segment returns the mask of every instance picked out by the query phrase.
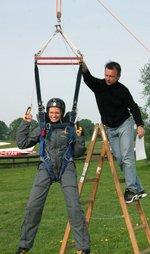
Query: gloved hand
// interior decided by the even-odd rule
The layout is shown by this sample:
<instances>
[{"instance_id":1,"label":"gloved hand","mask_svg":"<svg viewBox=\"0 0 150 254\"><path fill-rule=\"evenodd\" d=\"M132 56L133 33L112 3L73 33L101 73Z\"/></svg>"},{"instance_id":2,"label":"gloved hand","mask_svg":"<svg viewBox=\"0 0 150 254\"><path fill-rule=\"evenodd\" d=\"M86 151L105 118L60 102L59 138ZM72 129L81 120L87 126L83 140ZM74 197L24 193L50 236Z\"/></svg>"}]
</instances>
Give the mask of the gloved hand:
<instances>
[{"instance_id":1,"label":"gloved hand","mask_svg":"<svg viewBox=\"0 0 150 254\"><path fill-rule=\"evenodd\" d=\"M23 119L28 122L31 122L32 120L32 115L31 114L28 114L24 115Z\"/></svg>"},{"instance_id":2,"label":"gloved hand","mask_svg":"<svg viewBox=\"0 0 150 254\"><path fill-rule=\"evenodd\" d=\"M32 106L28 107L24 116L23 119L28 122L31 122L32 118L31 111L31 107Z\"/></svg>"},{"instance_id":3,"label":"gloved hand","mask_svg":"<svg viewBox=\"0 0 150 254\"><path fill-rule=\"evenodd\" d=\"M79 122L77 121L75 125L76 133L77 136L83 136L84 134L83 128L80 126L79 127Z\"/></svg>"},{"instance_id":4,"label":"gloved hand","mask_svg":"<svg viewBox=\"0 0 150 254\"><path fill-rule=\"evenodd\" d=\"M76 128L76 135L79 136L83 136L83 131L82 127L77 128L79 129Z\"/></svg>"}]
</instances>

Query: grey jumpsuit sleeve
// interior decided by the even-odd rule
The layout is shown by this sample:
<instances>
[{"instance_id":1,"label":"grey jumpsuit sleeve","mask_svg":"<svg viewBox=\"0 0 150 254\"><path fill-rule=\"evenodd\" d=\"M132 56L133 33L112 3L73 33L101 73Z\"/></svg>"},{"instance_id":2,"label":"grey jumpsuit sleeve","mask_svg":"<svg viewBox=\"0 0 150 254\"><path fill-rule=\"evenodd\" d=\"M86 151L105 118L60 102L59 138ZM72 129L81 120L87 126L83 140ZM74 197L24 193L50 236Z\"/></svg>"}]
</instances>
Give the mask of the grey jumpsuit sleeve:
<instances>
[{"instance_id":1,"label":"grey jumpsuit sleeve","mask_svg":"<svg viewBox=\"0 0 150 254\"><path fill-rule=\"evenodd\" d=\"M31 123L27 122L28 121L23 120L18 128L17 132L16 139L17 146L21 149L25 149L31 147L35 145L39 142L40 138L40 131L39 127L36 128L32 131L31 132L30 127Z\"/></svg>"}]
</instances>

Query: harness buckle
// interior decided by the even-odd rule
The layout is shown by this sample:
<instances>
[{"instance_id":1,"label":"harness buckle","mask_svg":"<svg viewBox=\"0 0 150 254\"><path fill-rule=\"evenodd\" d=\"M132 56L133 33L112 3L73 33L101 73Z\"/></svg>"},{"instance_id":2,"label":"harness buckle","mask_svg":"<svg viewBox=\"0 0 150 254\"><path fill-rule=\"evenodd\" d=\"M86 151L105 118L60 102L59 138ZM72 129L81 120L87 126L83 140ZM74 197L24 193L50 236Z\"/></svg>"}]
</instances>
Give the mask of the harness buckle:
<instances>
[{"instance_id":1,"label":"harness buckle","mask_svg":"<svg viewBox=\"0 0 150 254\"><path fill-rule=\"evenodd\" d=\"M66 156L63 158L68 162L73 160L72 156L69 158Z\"/></svg>"},{"instance_id":2,"label":"harness buckle","mask_svg":"<svg viewBox=\"0 0 150 254\"><path fill-rule=\"evenodd\" d=\"M46 123L46 129L51 129L51 123Z\"/></svg>"}]
</instances>

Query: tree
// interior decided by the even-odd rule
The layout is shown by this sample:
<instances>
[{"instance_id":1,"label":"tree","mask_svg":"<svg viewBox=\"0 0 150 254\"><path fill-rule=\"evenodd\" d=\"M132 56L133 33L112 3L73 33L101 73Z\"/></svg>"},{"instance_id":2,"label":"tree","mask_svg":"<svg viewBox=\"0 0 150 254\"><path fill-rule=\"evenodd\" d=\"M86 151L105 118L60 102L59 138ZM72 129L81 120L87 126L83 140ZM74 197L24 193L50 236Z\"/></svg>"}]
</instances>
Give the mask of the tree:
<instances>
[{"instance_id":1,"label":"tree","mask_svg":"<svg viewBox=\"0 0 150 254\"><path fill-rule=\"evenodd\" d=\"M140 110L142 117L143 121L147 124L148 124L148 115L147 110L144 106L143 108L141 107L140 106Z\"/></svg>"},{"instance_id":2,"label":"tree","mask_svg":"<svg viewBox=\"0 0 150 254\"><path fill-rule=\"evenodd\" d=\"M22 120L22 118L19 118L15 120L10 123L9 128L9 136L10 140L14 141L15 139L16 141L16 135L17 129L19 126Z\"/></svg>"},{"instance_id":3,"label":"tree","mask_svg":"<svg viewBox=\"0 0 150 254\"><path fill-rule=\"evenodd\" d=\"M79 121L79 125L84 129L85 137L87 140L91 139L91 137L93 133L94 128L94 124L90 121L92 120L85 119L83 119Z\"/></svg>"},{"instance_id":4,"label":"tree","mask_svg":"<svg viewBox=\"0 0 150 254\"><path fill-rule=\"evenodd\" d=\"M150 108L150 60L144 67L144 68L140 70L141 74L141 79L139 80L144 87L143 90L143 94L146 100L145 101L145 107L141 109L143 119L145 124L145 143L147 158L150 159L150 142L149 144L150 136L150 120L148 112L149 112Z\"/></svg>"},{"instance_id":5,"label":"tree","mask_svg":"<svg viewBox=\"0 0 150 254\"><path fill-rule=\"evenodd\" d=\"M150 141L149 143L150 137L150 122L148 118L148 114L145 108L140 108L142 116L143 121L144 119L145 129L145 137L144 135L145 142L145 146L147 158L150 159Z\"/></svg>"},{"instance_id":6,"label":"tree","mask_svg":"<svg viewBox=\"0 0 150 254\"><path fill-rule=\"evenodd\" d=\"M7 125L2 121L0 121L0 140L6 140L8 135L8 130L9 130Z\"/></svg>"},{"instance_id":7,"label":"tree","mask_svg":"<svg viewBox=\"0 0 150 254\"><path fill-rule=\"evenodd\" d=\"M22 119L23 118L19 118L17 119L12 122L11 123L9 126L9 136L10 140L15 141L16 139L17 128L18 128L21 123ZM31 126L31 130L38 126L38 125L37 121L33 120L32 119Z\"/></svg>"},{"instance_id":8,"label":"tree","mask_svg":"<svg viewBox=\"0 0 150 254\"><path fill-rule=\"evenodd\" d=\"M139 80L142 85L144 86L143 93L144 97L146 98L145 105L146 107L150 107L150 61L143 67L144 68L140 70L141 76L140 80Z\"/></svg>"}]
</instances>

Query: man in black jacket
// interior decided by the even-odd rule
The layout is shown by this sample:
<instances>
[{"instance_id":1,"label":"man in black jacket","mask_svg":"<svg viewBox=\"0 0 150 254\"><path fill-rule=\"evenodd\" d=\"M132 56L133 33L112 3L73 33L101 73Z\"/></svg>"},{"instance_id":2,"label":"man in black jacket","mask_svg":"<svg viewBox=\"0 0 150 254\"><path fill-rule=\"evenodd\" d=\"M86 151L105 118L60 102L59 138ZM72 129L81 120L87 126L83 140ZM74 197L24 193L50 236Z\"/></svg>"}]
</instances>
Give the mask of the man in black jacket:
<instances>
[{"instance_id":1,"label":"man in black jacket","mask_svg":"<svg viewBox=\"0 0 150 254\"><path fill-rule=\"evenodd\" d=\"M114 62L110 62L105 65L105 79L100 79L92 76L86 65L84 61L81 63L84 80L86 84L94 93L101 118L102 123L105 125L108 137L109 142L113 152L121 169L125 175L125 180L127 187L124 195L126 203L130 203L140 198L147 196L136 174L136 164L134 152L134 125L136 122L138 136L141 138L144 136L144 125L138 105L135 102L132 96L127 87L126 87L118 81L121 75L121 67L118 63Z\"/></svg>"}]
</instances>

